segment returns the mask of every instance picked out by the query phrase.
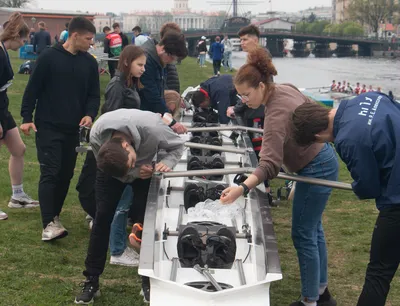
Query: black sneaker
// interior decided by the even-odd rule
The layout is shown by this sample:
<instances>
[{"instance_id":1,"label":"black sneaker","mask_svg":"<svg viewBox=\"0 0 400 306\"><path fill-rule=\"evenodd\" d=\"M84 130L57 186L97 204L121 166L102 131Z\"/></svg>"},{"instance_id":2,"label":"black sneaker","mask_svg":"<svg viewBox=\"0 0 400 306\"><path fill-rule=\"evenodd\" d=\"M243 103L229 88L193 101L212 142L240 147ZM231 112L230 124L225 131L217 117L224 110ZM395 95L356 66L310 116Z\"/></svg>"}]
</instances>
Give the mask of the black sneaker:
<instances>
[{"instance_id":1,"label":"black sneaker","mask_svg":"<svg viewBox=\"0 0 400 306\"><path fill-rule=\"evenodd\" d=\"M184 191L184 206L187 212L189 208L194 207L200 202L204 202L206 198L204 193L204 189L196 184L192 183L194 184L188 184Z\"/></svg>"},{"instance_id":2,"label":"black sneaker","mask_svg":"<svg viewBox=\"0 0 400 306\"><path fill-rule=\"evenodd\" d=\"M317 302L317 306L336 306L337 304L336 300L332 297L328 289L329 288L326 288L323 294L319 296L319 300Z\"/></svg>"},{"instance_id":3,"label":"black sneaker","mask_svg":"<svg viewBox=\"0 0 400 306\"><path fill-rule=\"evenodd\" d=\"M142 276L142 288L140 294L141 296L142 294L143 298L144 303L150 303L150 279L147 277Z\"/></svg>"},{"instance_id":4,"label":"black sneaker","mask_svg":"<svg viewBox=\"0 0 400 306\"><path fill-rule=\"evenodd\" d=\"M75 304L89 305L90 304L94 302L94 298L96 298L100 296L99 283L99 278L97 277L87 277L86 281L85 281L79 285L82 286L82 290L81 294L76 297L75 300Z\"/></svg>"},{"instance_id":5,"label":"black sneaker","mask_svg":"<svg viewBox=\"0 0 400 306\"><path fill-rule=\"evenodd\" d=\"M231 268L235 259L236 253L236 238L234 234L228 229L226 227L219 229L216 235L212 235L207 238L207 264L209 268L227 269Z\"/></svg>"},{"instance_id":6,"label":"black sneaker","mask_svg":"<svg viewBox=\"0 0 400 306\"><path fill-rule=\"evenodd\" d=\"M205 266L201 256L204 245L200 237L200 235L196 228L192 226L186 226L180 234L178 238L177 248L178 254L179 259L182 267L186 268L187 267L193 268L198 263L201 267Z\"/></svg>"}]
</instances>

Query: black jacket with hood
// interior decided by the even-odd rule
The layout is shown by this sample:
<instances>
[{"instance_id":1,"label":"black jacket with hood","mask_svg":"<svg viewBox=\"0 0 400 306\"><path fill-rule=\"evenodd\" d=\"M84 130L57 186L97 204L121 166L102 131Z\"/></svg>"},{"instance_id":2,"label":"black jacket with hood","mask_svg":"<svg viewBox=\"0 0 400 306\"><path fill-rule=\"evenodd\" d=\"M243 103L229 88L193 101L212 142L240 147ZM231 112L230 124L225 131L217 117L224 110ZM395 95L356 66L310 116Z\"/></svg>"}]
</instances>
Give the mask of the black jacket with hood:
<instances>
[{"instance_id":1,"label":"black jacket with hood","mask_svg":"<svg viewBox=\"0 0 400 306\"><path fill-rule=\"evenodd\" d=\"M161 63L160 59L157 53L156 46L152 40L148 40L145 44L142 45L147 57L144 74L141 76L140 80L144 87L139 92L141 103L140 109L163 114L168 112L164 98L165 82L164 78L165 70Z\"/></svg>"},{"instance_id":2,"label":"black jacket with hood","mask_svg":"<svg viewBox=\"0 0 400 306\"><path fill-rule=\"evenodd\" d=\"M99 75L97 62L93 56L86 52L79 52L75 55L65 50L61 44L59 44L44 51L38 58L24 93L21 110L21 115L23 119L23 123L33 122L33 112L36 107L35 118L35 123L37 128L43 127L55 129L65 132L76 133L79 129L79 123L84 116L89 116L94 120L97 115L100 103L100 94Z\"/></svg>"}]
</instances>

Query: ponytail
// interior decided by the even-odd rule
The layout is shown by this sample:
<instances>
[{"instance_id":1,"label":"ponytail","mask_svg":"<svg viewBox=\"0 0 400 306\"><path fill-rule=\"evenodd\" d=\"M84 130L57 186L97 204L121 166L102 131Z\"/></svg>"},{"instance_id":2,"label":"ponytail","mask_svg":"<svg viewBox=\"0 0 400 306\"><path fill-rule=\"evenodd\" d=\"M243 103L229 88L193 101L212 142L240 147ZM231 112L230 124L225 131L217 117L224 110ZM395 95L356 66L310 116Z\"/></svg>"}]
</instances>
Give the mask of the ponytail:
<instances>
[{"instance_id":1,"label":"ponytail","mask_svg":"<svg viewBox=\"0 0 400 306\"><path fill-rule=\"evenodd\" d=\"M25 38L27 37L30 31L28 26L25 22L21 13L17 12L16 12L11 15L3 32L0 37L0 40L3 41L15 40Z\"/></svg>"},{"instance_id":2,"label":"ponytail","mask_svg":"<svg viewBox=\"0 0 400 306\"><path fill-rule=\"evenodd\" d=\"M273 76L277 76L277 71L275 67L272 62L271 58L268 53L262 47L257 47L248 52L247 63L241 67L235 77L234 83L238 85L246 83L249 87L257 88L260 83L264 83L267 90L273 87Z\"/></svg>"}]
</instances>

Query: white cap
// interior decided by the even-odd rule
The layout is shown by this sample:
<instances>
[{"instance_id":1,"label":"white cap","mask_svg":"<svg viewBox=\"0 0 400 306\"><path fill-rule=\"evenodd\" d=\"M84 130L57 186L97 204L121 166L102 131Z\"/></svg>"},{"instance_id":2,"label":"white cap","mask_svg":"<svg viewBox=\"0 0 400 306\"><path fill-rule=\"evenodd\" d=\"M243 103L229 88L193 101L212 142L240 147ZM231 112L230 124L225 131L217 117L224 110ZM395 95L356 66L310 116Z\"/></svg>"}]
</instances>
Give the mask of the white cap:
<instances>
[{"instance_id":1,"label":"white cap","mask_svg":"<svg viewBox=\"0 0 400 306\"><path fill-rule=\"evenodd\" d=\"M202 36L201 39L204 40L207 38L204 36Z\"/></svg>"}]
</instances>

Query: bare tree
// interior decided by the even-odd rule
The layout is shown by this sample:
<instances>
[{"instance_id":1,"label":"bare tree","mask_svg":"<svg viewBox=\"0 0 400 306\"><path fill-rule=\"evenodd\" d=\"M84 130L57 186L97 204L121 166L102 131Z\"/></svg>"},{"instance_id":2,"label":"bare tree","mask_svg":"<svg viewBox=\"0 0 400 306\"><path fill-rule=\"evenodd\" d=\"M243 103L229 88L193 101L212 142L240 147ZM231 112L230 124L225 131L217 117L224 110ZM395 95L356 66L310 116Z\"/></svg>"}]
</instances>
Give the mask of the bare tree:
<instances>
[{"instance_id":1,"label":"bare tree","mask_svg":"<svg viewBox=\"0 0 400 306\"><path fill-rule=\"evenodd\" d=\"M353 0L348 8L350 16L354 19L360 22L369 26L376 35L377 38L378 36L379 25L382 23L386 23L388 19L392 18L394 13L400 11L400 8L398 4L394 4L393 1L383 0Z\"/></svg>"},{"instance_id":2,"label":"bare tree","mask_svg":"<svg viewBox=\"0 0 400 306\"><path fill-rule=\"evenodd\" d=\"M0 0L0 7L1 7L20 8L25 6L31 2L30 0Z\"/></svg>"}]
</instances>

